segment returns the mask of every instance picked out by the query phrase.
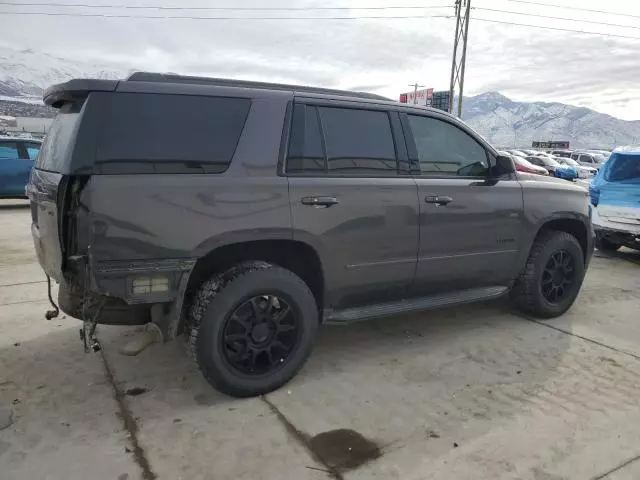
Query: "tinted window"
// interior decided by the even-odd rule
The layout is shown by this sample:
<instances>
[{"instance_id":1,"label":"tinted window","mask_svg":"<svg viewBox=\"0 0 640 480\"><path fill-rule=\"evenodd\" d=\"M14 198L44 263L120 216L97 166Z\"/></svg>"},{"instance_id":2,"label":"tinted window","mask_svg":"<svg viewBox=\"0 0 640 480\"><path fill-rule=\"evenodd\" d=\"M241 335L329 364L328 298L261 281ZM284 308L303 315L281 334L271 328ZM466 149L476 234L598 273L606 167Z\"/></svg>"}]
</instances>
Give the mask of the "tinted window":
<instances>
[{"instance_id":1,"label":"tinted window","mask_svg":"<svg viewBox=\"0 0 640 480\"><path fill-rule=\"evenodd\" d=\"M39 153L40 149L40 144L36 143L25 143L24 145L30 160L35 160L37 157Z\"/></svg>"},{"instance_id":2,"label":"tinted window","mask_svg":"<svg viewBox=\"0 0 640 480\"><path fill-rule=\"evenodd\" d=\"M536 157L527 157L527 159L529 162L534 164L540 166L544 167L545 165L544 161Z\"/></svg>"},{"instance_id":3,"label":"tinted window","mask_svg":"<svg viewBox=\"0 0 640 480\"><path fill-rule=\"evenodd\" d=\"M137 172L176 173L199 172L212 173L224 171L232 159L246 120L251 103L248 99L176 95L140 94L128 94L120 93L114 95L110 103L110 117L102 131L97 152L96 163L103 163L99 169L104 173L118 173Z\"/></svg>"},{"instance_id":4,"label":"tinted window","mask_svg":"<svg viewBox=\"0 0 640 480\"><path fill-rule=\"evenodd\" d=\"M80 105L68 103L60 109L48 132L42 145L39 154L37 158L36 167L43 170L58 172L64 171L67 165L67 159L71 156L72 141L76 132L80 117Z\"/></svg>"},{"instance_id":5,"label":"tinted window","mask_svg":"<svg viewBox=\"0 0 640 480\"><path fill-rule=\"evenodd\" d=\"M18 151L18 147L16 142L10 142L2 141L0 144L0 158L9 159L18 159L19 157Z\"/></svg>"},{"instance_id":6,"label":"tinted window","mask_svg":"<svg viewBox=\"0 0 640 480\"><path fill-rule=\"evenodd\" d=\"M326 171L326 166L325 157L322 144L322 136L319 123L317 108L312 106L307 106L298 104L294 106L291 134L289 144L287 163L287 172L292 173L299 173L304 172L317 173Z\"/></svg>"},{"instance_id":7,"label":"tinted window","mask_svg":"<svg viewBox=\"0 0 640 480\"><path fill-rule=\"evenodd\" d=\"M587 163L593 163L593 161L591 157L587 155L581 155L579 161Z\"/></svg>"},{"instance_id":8,"label":"tinted window","mask_svg":"<svg viewBox=\"0 0 640 480\"><path fill-rule=\"evenodd\" d=\"M469 135L455 126L438 119L427 117L409 115L409 121L413 134L420 164L421 172L426 175L488 176L489 171L486 153L483 147Z\"/></svg>"},{"instance_id":9,"label":"tinted window","mask_svg":"<svg viewBox=\"0 0 640 480\"><path fill-rule=\"evenodd\" d=\"M640 179L640 155L613 155L607 164L610 165L607 170L606 180L613 182L629 180L636 180Z\"/></svg>"},{"instance_id":10,"label":"tinted window","mask_svg":"<svg viewBox=\"0 0 640 480\"><path fill-rule=\"evenodd\" d=\"M319 111L326 145L326 152L329 172L350 174L383 175L397 172L395 148L388 113L380 111L319 107Z\"/></svg>"}]
</instances>

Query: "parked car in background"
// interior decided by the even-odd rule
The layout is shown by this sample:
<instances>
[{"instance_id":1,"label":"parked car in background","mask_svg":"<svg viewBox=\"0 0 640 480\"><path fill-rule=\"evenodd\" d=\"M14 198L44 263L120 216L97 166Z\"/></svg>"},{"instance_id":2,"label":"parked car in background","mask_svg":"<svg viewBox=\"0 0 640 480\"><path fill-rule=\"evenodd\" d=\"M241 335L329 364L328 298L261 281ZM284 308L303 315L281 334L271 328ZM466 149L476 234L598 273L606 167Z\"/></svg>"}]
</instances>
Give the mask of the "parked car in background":
<instances>
[{"instance_id":1,"label":"parked car in background","mask_svg":"<svg viewBox=\"0 0 640 480\"><path fill-rule=\"evenodd\" d=\"M579 163L584 166L591 167L597 169L607 160L604 155L597 153L577 152L573 152L570 158L575 160Z\"/></svg>"},{"instance_id":2,"label":"parked car in background","mask_svg":"<svg viewBox=\"0 0 640 480\"><path fill-rule=\"evenodd\" d=\"M596 243L599 249L605 251L615 251L623 245L640 251L640 147L620 147L614 151L591 183L589 188L593 224L596 235Z\"/></svg>"},{"instance_id":3,"label":"parked car in background","mask_svg":"<svg viewBox=\"0 0 640 480\"><path fill-rule=\"evenodd\" d=\"M533 164L546 169L550 175L568 180L573 180L579 177L577 169L568 165L564 165L545 155L540 155L538 156L530 156L525 159Z\"/></svg>"},{"instance_id":4,"label":"parked car in background","mask_svg":"<svg viewBox=\"0 0 640 480\"><path fill-rule=\"evenodd\" d=\"M578 178L584 179L591 178L597 174L598 170L597 168L584 166L574 160L570 158L558 157L554 159L563 164L574 167L578 173Z\"/></svg>"},{"instance_id":5,"label":"parked car in background","mask_svg":"<svg viewBox=\"0 0 640 480\"><path fill-rule=\"evenodd\" d=\"M41 141L32 138L12 137L0 137L0 198L25 198L25 187L28 182L30 173L41 146Z\"/></svg>"},{"instance_id":6,"label":"parked car in background","mask_svg":"<svg viewBox=\"0 0 640 480\"><path fill-rule=\"evenodd\" d=\"M504 151L502 152L498 152L502 155L510 156L513 161L517 171L536 174L541 175L547 175L550 173L544 168L533 164L521 156L512 154L510 155Z\"/></svg>"},{"instance_id":7,"label":"parked car in background","mask_svg":"<svg viewBox=\"0 0 640 480\"><path fill-rule=\"evenodd\" d=\"M572 151L570 150L554 150L550 153L553 155L557 157L570 158L572 153Z\"/></svg>"},{"instance_id":8,"label":"parked car in background","mask_svg":"<svg viewBox=\"0 0 640 480\"><path fill-rule=\"evenodd\" d=\"M520 150L512 149L514 150L507 150L507 153L511 154L509 155L514 155L524 158L528 155L527 154Z\"/></svg>"}]
</instances>

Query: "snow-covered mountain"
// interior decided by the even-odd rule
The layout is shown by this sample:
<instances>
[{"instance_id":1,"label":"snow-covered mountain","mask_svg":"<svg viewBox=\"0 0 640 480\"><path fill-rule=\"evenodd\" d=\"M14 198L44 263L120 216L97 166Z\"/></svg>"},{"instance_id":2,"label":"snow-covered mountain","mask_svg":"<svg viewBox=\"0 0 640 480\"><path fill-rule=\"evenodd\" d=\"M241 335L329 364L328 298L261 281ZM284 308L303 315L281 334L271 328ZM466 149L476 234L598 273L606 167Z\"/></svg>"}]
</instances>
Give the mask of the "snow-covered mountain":
<instances>
[{"instance_id":1,"label":"snow-covered mountain","mask_svg":"<svg viewBox=\"0 0 640 480\"><path fill-rule=\"evenodd\" d=\"M112 79L122 78L128 72L106 69L98 63L75 62L45 53L28 50L0 49L0 95L7 97L41 97L44 89L53 84L62 82L72 78L85 77Z\"/></svg>"},{"instance_id":2,"label":"snow-covered mountain","mask_svg":"<svg viewBox=\"0 0 640 480\"><path fill-rule=\"evenodd\" d=\"M500 147L531 147L533 140L544 141L569 141L572 148L610 148L616 146L640 142L640 121L626 121L586 108L557 103L535 102L515 102L497 92L489 92L472 97L465 98L463 104L463 119L494 145Z\"/></svg>"}]
</instances>

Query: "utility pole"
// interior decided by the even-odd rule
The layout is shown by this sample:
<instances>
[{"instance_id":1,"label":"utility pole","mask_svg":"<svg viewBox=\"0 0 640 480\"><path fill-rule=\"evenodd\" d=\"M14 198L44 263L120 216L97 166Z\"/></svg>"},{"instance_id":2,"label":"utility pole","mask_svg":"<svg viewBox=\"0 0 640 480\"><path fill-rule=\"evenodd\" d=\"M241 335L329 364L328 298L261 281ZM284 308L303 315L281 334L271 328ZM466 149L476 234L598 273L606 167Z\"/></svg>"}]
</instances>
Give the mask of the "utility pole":
<instances>
[{"instance_id":1,"label":"utility pole","mask_svg":"<svg viewBox=\"0 0 640 480\"><path fill-rule=\"evenodd\" d=\"M454 101L454 96L458 94L458 101L457 116L461 118L465 69L468 33L470 14L470 6L471 0L455 0L456 26L452 62L450 86L449 113L453 113Z\"/></svg>"},{"instance_id":2,"label":"utility pole","mask_svg":"<svg viewBox=\"0 0 640 480\"><path fill-rule=\"evenodd\" d=\"M418 88L424 87L424 85L420 85L416 82L415 84L409 84L409 86L414 87L414 99L413 103L416 104L417 104L417 94Z\"/></svg>"}]
</instances>

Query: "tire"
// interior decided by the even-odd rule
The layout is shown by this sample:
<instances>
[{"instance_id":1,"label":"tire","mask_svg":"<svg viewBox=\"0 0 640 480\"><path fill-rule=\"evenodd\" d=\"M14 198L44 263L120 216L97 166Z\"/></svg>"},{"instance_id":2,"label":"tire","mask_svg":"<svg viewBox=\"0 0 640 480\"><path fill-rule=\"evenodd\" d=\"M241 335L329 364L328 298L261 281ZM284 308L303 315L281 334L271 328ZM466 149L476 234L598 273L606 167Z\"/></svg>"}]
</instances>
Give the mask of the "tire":
<instances>
[{"instance_id":1,"label":"tire","mask_svg":"<svg viewBox=\"0 0 640 480\"><path fill-rule=\"evenodd\" d=\"M189 351L207 381L218 390L233 397L250 397L268 393L284 385L301 369L311 352L319 322L317 305L314 297L305 282L289 270L263 262L248 262L236 266L204 283L195 297L190 314ZM258 322L268 325L261 331L259 339L255 339ZM259 350L265 342L269 343L269 347ZM286 317L276 322L278 315ZM244 338L237 340L229 340L240 336ZM271 318L267 312L275 311Z\"/></svg>"},{"instance_id":2,"label":"tire","mask_svg":"<svg viewBox=\"0 0 640 480\"><path fill-rule=\"evenodd\" d=\"M603 237L597 235L596 240L596 248L600 251L607 253L615 253L621 246Z\"/></svg>"},{"instance_id":3,"label":"tire","mask_svg":"<svg viewBox=\"0 0 640 480\"><path fill-rule=\"evenodd\" d=\"M559 316L566 312L573 304L579 292L585 273L584 254L580 245L575 237L565 232L557 231L548 231L541 234L535 241L532 247L524 270L518 278L511 292L511 298L517 308L525 312L541 318L551 318ZM550 275L550 271L558 269L569 271L569 267L553 267L554 265L563 264L569 256L568 266L570 264L572 273L564 272L564 276L573 279L571 283L562 288L557 287L555 274ZM557 294L554 300L552 290Z\"/></svg>"}]
</instances>

